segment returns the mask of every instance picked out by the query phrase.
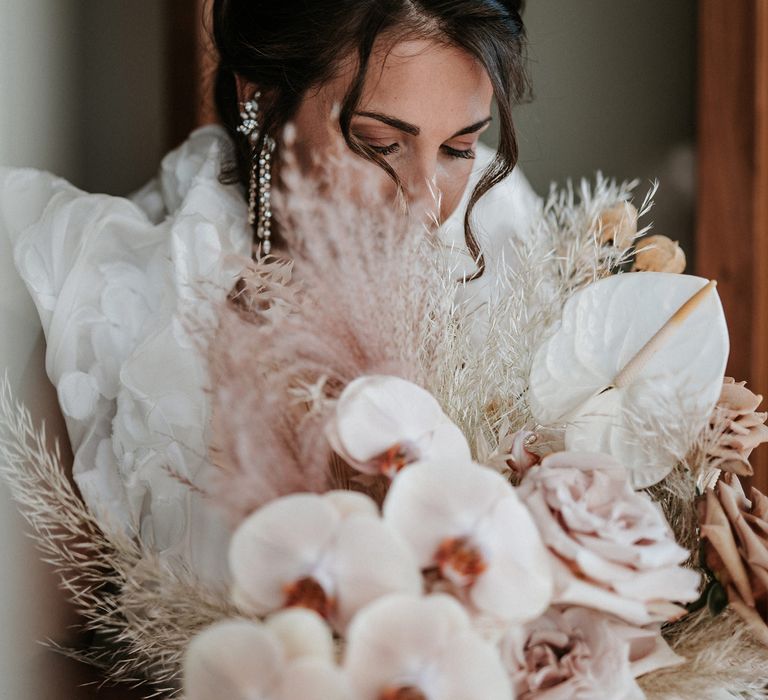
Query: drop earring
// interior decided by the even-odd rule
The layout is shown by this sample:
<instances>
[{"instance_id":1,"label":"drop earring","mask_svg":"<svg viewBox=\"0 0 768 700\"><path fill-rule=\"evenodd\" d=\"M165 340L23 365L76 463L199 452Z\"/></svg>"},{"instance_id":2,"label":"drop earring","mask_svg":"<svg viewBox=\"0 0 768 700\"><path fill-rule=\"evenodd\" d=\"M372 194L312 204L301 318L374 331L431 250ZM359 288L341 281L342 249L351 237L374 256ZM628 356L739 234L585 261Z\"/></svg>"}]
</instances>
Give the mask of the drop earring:
<instances>
[{"instance_id":1,"label":"drop earring","mask_svg":"<svg viewBox=\"0 0 768 700\"><path fill-rule=\"evenodd\" d=\"M263 136L261 148L257 150L257 146L261 136L261 127L259 106L260 92L256 92L253 97L242 105L241 122L236 130L247 137L252 147L248 208L250 226L257 225L257 236L262 242L262 251L266 256L271 250L271 237L272 215L271 203L272 157L275 147L275 141L268 134Z\"/></svg>"}]
</instances>

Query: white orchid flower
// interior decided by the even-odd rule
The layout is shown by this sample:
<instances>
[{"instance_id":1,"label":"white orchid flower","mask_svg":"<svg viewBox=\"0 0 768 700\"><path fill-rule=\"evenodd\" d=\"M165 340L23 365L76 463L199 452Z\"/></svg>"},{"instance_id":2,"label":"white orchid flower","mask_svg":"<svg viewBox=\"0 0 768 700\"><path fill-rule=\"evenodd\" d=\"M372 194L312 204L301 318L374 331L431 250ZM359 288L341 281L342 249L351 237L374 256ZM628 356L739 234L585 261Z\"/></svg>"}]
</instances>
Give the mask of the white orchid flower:
<instances>
[{"instance_id":1,"label":"white orchid flower","mask_svg":"<svg viewBox=\"0 0 768 700\"><path fill-rule=\"evenodd\" d=\"M405 542L380 519L376 504L368 496L350 491L333 491L326 494L294 494L273 501L258 510L241 524L232 538L229 554L230 567L234 581L233 598L243 611L260 616L290 606L306 607L314 610L342 630L356 611L379 596L394 592L419 593L422 587L421 575L413 554Z\"/></svg>"},{"instance_id":2,"label":"white orchid flower","mask_svg":"<svg viewBox=\"0 0 768 700\"><path fill-rule=\"evenodd\" d=\"M472 630L467 612L452 598L441 593L421 598L402 595L392 595L379 599L358 613L349 628L343 668L358 700L509 700L513 697L509 679L496 649Z\"/></svg>"},{"instance_id":3,"label":"white orchid flower","mask_svg":"<svg viewBox=\"0 0 768 700\"><path fill-rule=\"evenodd\" d=\"M491 618L509 622L525 622L538 616L548 607L554 585L548 554L531 515L507 480L492 469L471 463L465 466L425 463L408 466L395 479L385 500L383 509L385 521L411 545L422 569L436 569L440 576L451 584L454 591L481 613Z\"/></svg>"},{"instance_id":4,"label":"white orchid flower","mask_svg":"<svg viewBox=\"0 0 768 700\"><path fill-rule=\"evenodd\" d=\"M338 400L335 413L326 427L326 435L333 450L353 467L367 474L385 474L391 478L403 467L410 463L427 460L455 463L466 463L470 458L470 450L463 433L445 414L434 396L419 386L396 376L370 375L353 380L344 390Z\"/></svg>"},{"instance_id":5,"label":"white orchid flower","mask_svg":"<svg viewBox=\"0 0 768 700\"><path fill-rule=\"evenodd\" d=\"M183 675L186 700L251 700L256 697L265 700L353 700L346 679L333 660L333 639L329 629L318 615L308 610L293 610L279 613L265 624L244 620L226 620L209 627L192 640L185 655Z\"/></svg>"}]
</instances>

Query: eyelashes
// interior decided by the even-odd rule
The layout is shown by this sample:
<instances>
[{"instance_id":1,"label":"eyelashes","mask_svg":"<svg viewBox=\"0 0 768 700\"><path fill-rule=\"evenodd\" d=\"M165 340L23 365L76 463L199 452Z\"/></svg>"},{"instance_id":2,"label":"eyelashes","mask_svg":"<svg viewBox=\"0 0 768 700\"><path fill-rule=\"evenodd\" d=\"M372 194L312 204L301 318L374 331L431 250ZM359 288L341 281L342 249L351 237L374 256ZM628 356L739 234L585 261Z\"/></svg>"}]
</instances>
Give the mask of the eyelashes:
<instances>
[{"instance_id":1,"label":"eyelashes","mask_svg":"<svg viewBox=\"0 0 768 700\"><path fill-rule=\"evenodd\" d=\"M455 149L448 146L442 146L441 149L445 154L453 158L462 159L475 159L475 150L470 148L465 150ZM400 147L397 143L393 143L386 146L378 146L370 144L366 144L368 148L369 148L376 153L383 156L391 155L399 151Z\"/></svg>"},{"instance_id":2,"label":"eyelashes","mask_svg":"<svg viewBox=\"0 0 768 700\"><path fill-rule=\"evenodd\" d=\"M366 144L370 149L379 154L385 156L390 155L397 152L399 148L398 144L394 143L387 146L378 146L370 144Z\"/></svg>"},{"instance_id":3,"label":"eyelashes","mask_svg":"<svg viewBox=\"0 0 768 700\"><path fill-rule=\"evenodd\" d=\"M442 149L446 154L452 157L462 159L475 159L475 153L474 149L470 148L465 150L455 149L448 146L443 146Z\"/></svg>"}]
</instances>

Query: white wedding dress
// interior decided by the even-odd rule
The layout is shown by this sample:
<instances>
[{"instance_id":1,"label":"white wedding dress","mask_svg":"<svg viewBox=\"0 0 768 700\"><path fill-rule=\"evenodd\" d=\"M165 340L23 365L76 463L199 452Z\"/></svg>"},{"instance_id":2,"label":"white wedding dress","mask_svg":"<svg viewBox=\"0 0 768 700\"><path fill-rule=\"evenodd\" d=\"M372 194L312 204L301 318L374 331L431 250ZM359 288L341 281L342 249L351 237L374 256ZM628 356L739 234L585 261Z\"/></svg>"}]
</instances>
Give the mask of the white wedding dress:
<instances>
[{"instance_id":1,"label":"white wedding dress","mask_svg":"<svg viewBox=\"0 0 768 700\"><path fill-rule=\"evenodd\" d=\"M206 370L199 348L186 333L188 319L215 324L215 301L223 299L236 281L240 265L232 254L248 256L252 237L242 190L239 185L222 185L218 179L223 159L232 147L222 127L210 126L195 131L184 144L164 158L158 176L130 198L85 193L51 174L29 169L0 169L0 235L7 235L13 247L15 264L39 312L47 343L46 370L57 391L75 458L72 472L84 499L104 527L136 534L171 565L187 567L202 579L212 582L226 581L226 544L229 534L219 513L181 482L179 476L195 482L209 465L206 454L210 434ZM488 264L487 273L461 292L480 304L492 293L496 262L503 260L504 250L527 232L541 203L518 170L484 197L476 208L476 232ZM472 186L493 153L481 145L474 173L462 203L441 229L441 238L458 250L463 249L463 215ZM199 284L205 284L206 302L199 293Z\"/></svg>"}]
</instances>

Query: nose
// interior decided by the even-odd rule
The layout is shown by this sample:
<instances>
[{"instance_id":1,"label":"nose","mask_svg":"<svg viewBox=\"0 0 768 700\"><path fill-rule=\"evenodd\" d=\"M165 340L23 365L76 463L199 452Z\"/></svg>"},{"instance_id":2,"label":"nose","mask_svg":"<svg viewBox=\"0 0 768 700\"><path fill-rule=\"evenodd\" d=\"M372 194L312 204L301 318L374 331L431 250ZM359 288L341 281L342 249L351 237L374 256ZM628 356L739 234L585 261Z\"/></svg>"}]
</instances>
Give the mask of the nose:
<instances>
[{"instance_id":1,"label":"nose","mask_svg":"<svg viewBox=\"0 0 768 700\"><path fill-rule=\"evenodd\" d=\"M405 172L401 171L398 174L403 184L409 204L420 204L431 208L435 204L438 196L437 185L437 159L433 156L422 155L413 158L406 166Z\"/></svg>"}]
</instances>

